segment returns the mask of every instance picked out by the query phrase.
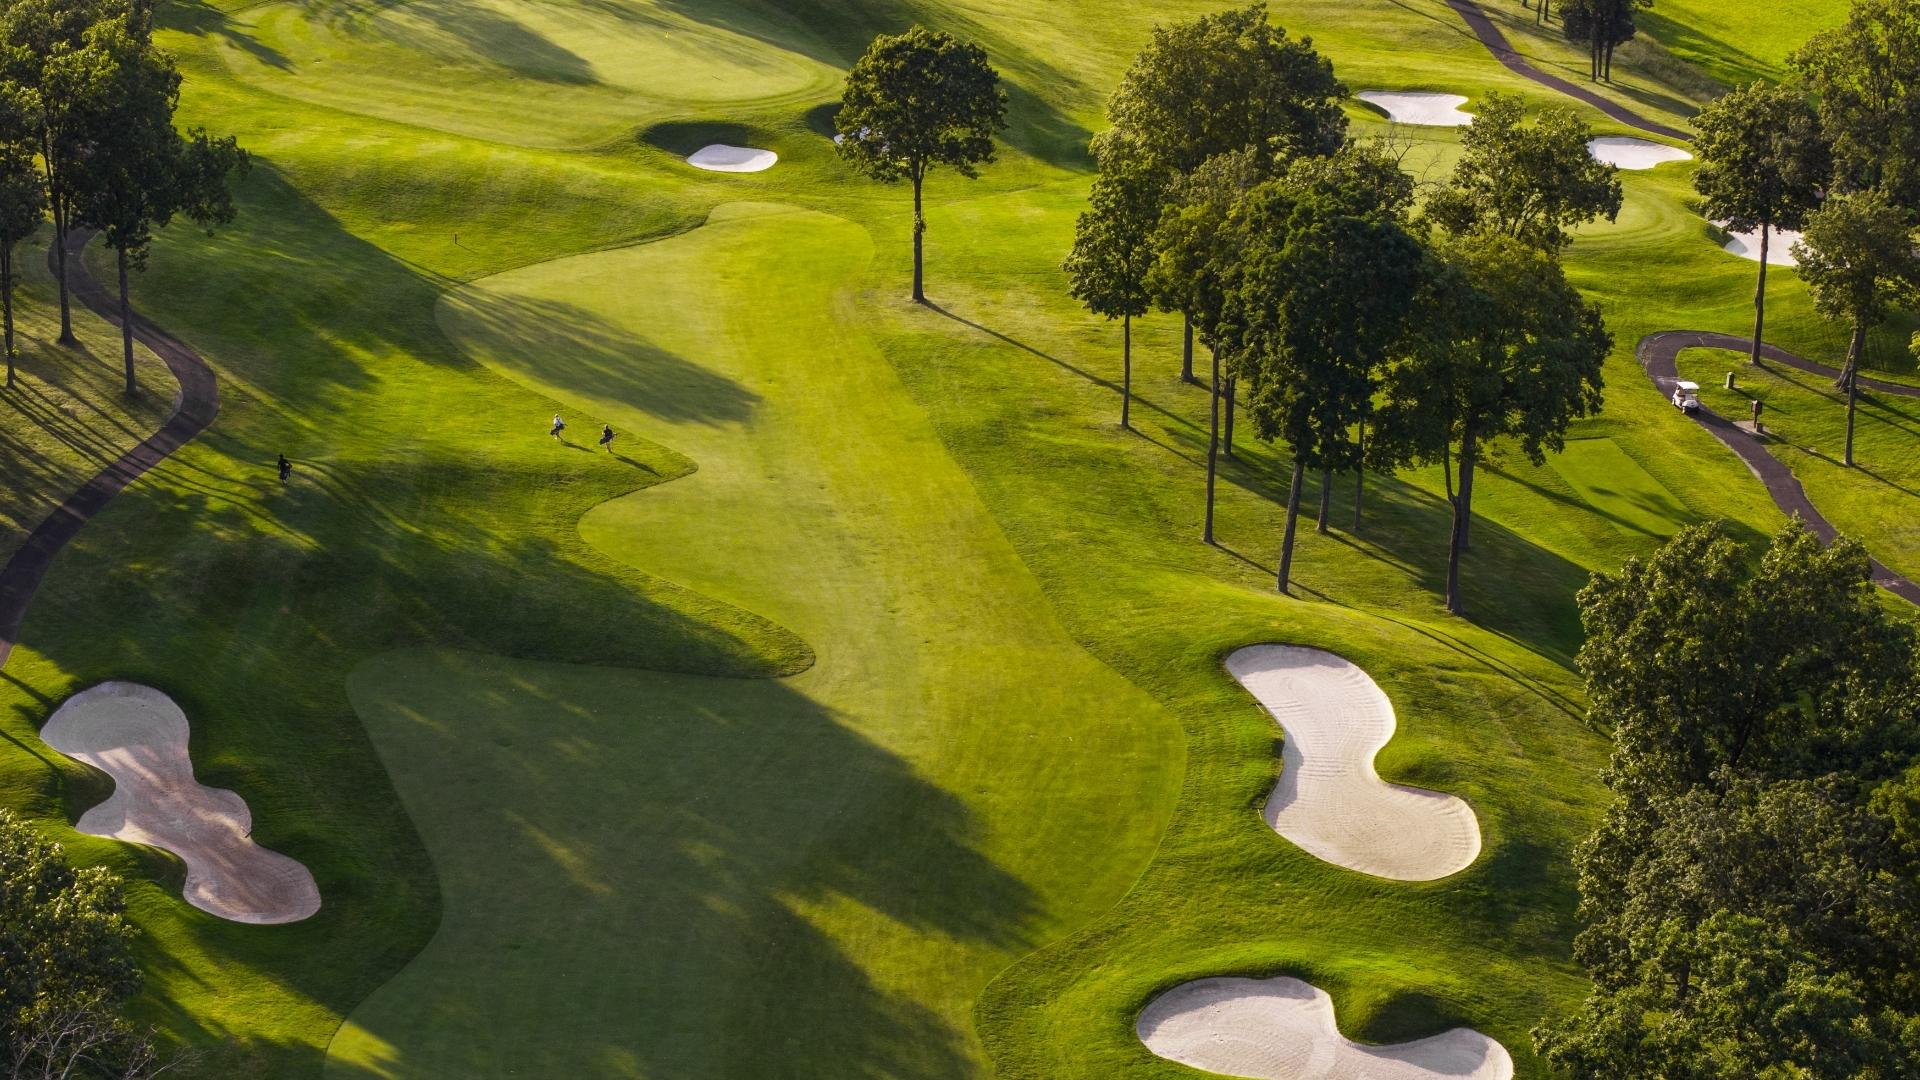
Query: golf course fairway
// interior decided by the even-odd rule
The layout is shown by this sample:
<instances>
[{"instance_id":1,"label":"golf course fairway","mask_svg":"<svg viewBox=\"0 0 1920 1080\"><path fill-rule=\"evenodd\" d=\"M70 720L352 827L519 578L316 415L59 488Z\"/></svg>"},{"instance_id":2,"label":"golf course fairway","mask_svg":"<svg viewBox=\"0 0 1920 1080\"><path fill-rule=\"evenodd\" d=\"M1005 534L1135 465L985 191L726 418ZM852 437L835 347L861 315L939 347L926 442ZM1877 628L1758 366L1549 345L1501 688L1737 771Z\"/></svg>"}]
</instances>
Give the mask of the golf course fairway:
<instances>
[{"instance_id":1,"label":"golf course fairway","mask_svg":"<svg viewBox=\"0 0 1920 1080\"><path fill-rule=\"evenodd\" d=\"M1017 957L1112 904L1145 864L1173 802L1181 759L1178 729L1147 696L1086 655L1053 621L1033 582L886 362L842 313L846 282L871 256L864 229L826 214L768 205L729 205L696 231L654 243L544 263L484 280L449 297L440 314L451 337L482 362L562 402L679 449L700 465L693 475L601 506L581 526L590 542L621 559L779 622L815 647L816 664L789 679L735 680L514 662L447 652L397 651L361 666L349 689L440 875L445 915L428 949L353 1014L331 1048L328 1076L577 1075L687 1076L830 1075L834 1062L860 1061L869 1075L948 1075L981 1067L969 1013L986 980ZM777 291L755 288L765 274L791 284Z\"/></svg>"}]
</instances>

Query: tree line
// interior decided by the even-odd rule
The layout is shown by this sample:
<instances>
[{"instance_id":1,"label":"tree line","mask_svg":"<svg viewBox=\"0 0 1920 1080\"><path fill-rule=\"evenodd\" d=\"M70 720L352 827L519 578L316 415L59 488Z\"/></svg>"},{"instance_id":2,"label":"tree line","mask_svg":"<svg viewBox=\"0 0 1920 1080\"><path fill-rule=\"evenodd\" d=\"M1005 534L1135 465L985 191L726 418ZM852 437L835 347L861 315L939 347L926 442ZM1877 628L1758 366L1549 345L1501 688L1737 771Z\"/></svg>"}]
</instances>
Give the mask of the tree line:
<instances>
[{"instance_id":1,"label":"tree line","mask_svg":"<svg viewBox=\"0 0 1920 1080\"><path fill-rule=\"evenodd\" d=\"M1786 84L1752 83L1711 102L1695 120L1701 166L1694 178L1707 215L1738 231L1758 230L1761 242L1751 363L1762 365L1769 230L1805 231L1794 253L1819 313L1850 328L1849 345L1835 387L1848 395L1844 463L1852 467L1858 376L1868 335L1900 306L1920 303L1920 145L1920 8L1904 0L1856 0L1846 23L1815 37L1789 59L1794 78Z\"/></svg>"},{"instance_id":2,"label":"tree line","mask_svg":"<svg viewBox=\"0 0 1920 1080\"><path fill-rule=\"evenodd\" d=\"M1242 396L1256 436L1282 444L1293 459L1276 585L1288 592L1307 472L1319 474L1318 531L1331 530L1333 477L1353 474L1355 528L1360 524L1365 472L1429 463L1441 464L1453 517L1448 539L1447 607L1461 612L1460 561L1470 541L1474 473L1495 440L1510 440L1536 464L1562 447L1569 424L1601 408L1601 368L1612 344L1599 313L1568 284L1557 259L1573 225L1618 214L1622 190L1612 167L1595 161L1586 147L1591 132L1570 109L1552 108L1528 124L1519 98L1491 94L1463 138L1463 153L1450 178L1417 207L1415 187L1389 146L1352 139L1341 105L1349 93L1309 39L1291 37L1258 4L1157 28L1109 103L1110 128L1093 141L1097 173L1065 267L1073 294L1095 313L1122 321L1122 427L1130 425L1131 321L1154 309L1174 313L1211 356L1211 408L1202 539L1214 543L1214 495L1219 459Z\"/></svg>"},{"instance_id":3,"label":"tree line","mask_svg":"<svg viewBox=\"0 0 1920 1080\"><path fill-rule=\"evenodd\" d=\"M3 309L8 388L14 385L13 260L17 247L52 217L61 343L74 344L67 272L67 236L75 230L93 231L115 253L126 394L137 394L128 288L129 272L143 270L154 234L178 215L207 228L230 221L235 213L228 178L245 170L249 158L232 137L213 137L200 128L183 134L173 125L181 81L172 58L152 44L152 0L5 0L0 3L0 305Z\"/></svg>"}]
</instances>

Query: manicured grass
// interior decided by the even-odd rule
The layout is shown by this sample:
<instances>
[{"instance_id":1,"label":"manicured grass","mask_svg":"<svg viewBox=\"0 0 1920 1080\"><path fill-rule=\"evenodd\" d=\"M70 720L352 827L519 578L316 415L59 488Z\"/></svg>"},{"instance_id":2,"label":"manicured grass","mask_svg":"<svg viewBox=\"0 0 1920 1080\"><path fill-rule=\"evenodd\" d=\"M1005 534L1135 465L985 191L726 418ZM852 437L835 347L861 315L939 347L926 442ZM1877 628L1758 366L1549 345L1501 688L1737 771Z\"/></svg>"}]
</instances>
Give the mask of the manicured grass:
<instances>
[{"instance_id":1,"label":"manicured grass","mask_svg":"<svg viewBox=\"0 0 1920 1080\"><path fill-rule=\"evenodd\" d=\"M165 366L143 346L135 345L136 376L145 391L130 402L126 397L119 331L75 303L73 316L78 348L60 346L57 292L52 274L45 268L46 234L18 245L13 264L20 277L15 298L16 386L0 391L0 469L9 481L0 488L0 563L10 556L28 534L70 492L160 426L170 408L175 386Z\"/></svg>"},{"instance_id":2,"label":"manicured grass","mask_svg":"<svg viewBox=\"0 0 1920 1080\"><path fill-rule=\"evenodd\" d=\"M1655 7L1637 16L1642 26L1675 56L1695 65L1730 87L1762 79L1777 81L1788 77L1787 58L1815 33L1843 24L1850 6L1848 0L1780 0L1761 9L1715 0L1663 0Z\"/></svg>"},{"instance_id":3,"label":"manicured grass","mask_svg":"<svg viewBox=\"0 0 1920 1080\"><path fill-rule=\"evenodd\" d=\"M1568 955L1574 898L1568 853L1599 813L1604 740L1583 722L1573 591L1693 517L1724 516L1756 540L1779 516L1743 467L1648 386L1631 346L1659 328L1745 329L1754 265L1724 254L1692 209L1687 165L1631 175L1621 222L1585 230L1568 263L1617 334L1606 414L1578 425L1569 455L1537 468L1507 448L1481 476L1464 620L1440 608L1447 513L1437 470L1368 480L1364 526L1349 533L1351 478L1340 478L1333 533L1301 538L1298 600L1271 591L1286 458L1241 433L1222 475L1218 547L1198 543L1207 395L1178 381L1174 322L1150 316L1136 334L1136 433L1117 429L1118 333L1068 301L1058 267L1086 193L1085 138L1150 24L1218 6L918 0L624 0L610 5L243 5L168 8L162 37L189 75L183 120L238 134L260 157L231 230L167 235L136 298L220 367L225 405L216 428L94 522L56 568L1 687L0 801L32 811L80 855L130 873L151 981L141 1012L207 1053L198 1076L842 1076L1181 1077L1133 1038L1132 1018L1155 990L1199 975L1295 973L1329 990L1348 1035L1389 1041L1468 1023L1502 1040L1534 1076L1526 1029L1584 991ZM1380 881L1320 863L1272 834L1257 815L1278 767L1278 729L1220 669L1233 647L1271 639L1331 648L1367 668L1394 699L1402 728L1380 759L1382 775L1470 798L1485 830L1485 855L1458 877L1420 886ZM98 792L31 735L66 692L106 676L152 681L187 707L202 777L247 796L262 840L314 868L328 906L293 928L232 927L183 906L171 862L63 828ZM1007 76L1014 108L1004 158L975 183L939 174L930 188L929 309L903 303L910 219L904 193L850 178L823 137L834 72L874 34L919 20L982 40ZM1507 91L1561 103L1495 64L1440 1L1274 3L1275 20L1314 37L1353 88ZM1841 343L1788 272L1776 274L1771 324L1785 346L1830 361ZM1617 94L1669 122L1685 122L1701 85L1627 63ZM679 161L701 141L751 142L782 154L769 173L716 178ZM1437 180L1457 149L1457 131L1405 129L1410 169ZM1578 50L1514 26L1530 56L1571 69ZM1900 365L1895 327L1875 339L1876 364ZM268 470L281 450L300 463L285 492ZM621 431L615 456L589 447L602 421ZM554 411L568 415L571 447L545 437Z\"/></svg>"}]
</instances>

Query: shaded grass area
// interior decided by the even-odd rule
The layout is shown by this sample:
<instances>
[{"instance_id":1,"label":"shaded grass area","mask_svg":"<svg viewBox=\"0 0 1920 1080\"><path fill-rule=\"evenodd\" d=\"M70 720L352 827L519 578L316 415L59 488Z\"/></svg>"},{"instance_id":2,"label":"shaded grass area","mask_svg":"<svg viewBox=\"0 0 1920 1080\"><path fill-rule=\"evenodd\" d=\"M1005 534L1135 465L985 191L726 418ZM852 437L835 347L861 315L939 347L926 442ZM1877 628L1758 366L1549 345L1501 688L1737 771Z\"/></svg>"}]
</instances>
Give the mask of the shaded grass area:
<instances>
[{"instance_id":1,"label":"shaded grass area","mask_svg":"<svg viewBox=\"0 0 1920 1080\"><path fill-rule=\"evenodd\" d=\"M74 326L78 346L59 345L58 301L54 278L44 265L49 229L16 247L13 266L19 277L15 299L16 386L0 394L0 471L8 480L0 489L0 563L12 554L36 525L70 492L160 426L169 411L176 388L164 364L136 343L136 376L145 391L130 402L125 396L120 334L116 328L75 303Z\"/></svg>"},{"instance_id":2,"label":"shaded grass area","mask_svg":"<svg viewBox=\"0 0 1920 1080\"><path fill-rule=\"evenodd\" d=\"M1602 740L1581 721L1572 591L1691 516L1727 516L1755 540L1779 518L1737 461L1649 390L1630 352L1641 333L1680 326L1742 331L1753 265L1724 254L1690 206L1685 165L1632 175L1622 221L1585 232L1569 265L1616 330L1607 415L1579 426L1573 455L1538 469L1506 451L1482 475L1464 621L1440 610L1447 512L1437 471L1369 479L1364 527L1346 531L1351 478L1341 478L1333 534L1302 539L1299 601L1270 592L1286 458L1242 436L1223 474L1219 547L1198 543L1206 395L1177 381L1176 325L1145 319L1136 340L1137 435L1117 430L1118 334L1068 302L1057 266L1086 193L1084 138L1151 23L1214 7L895 0L633 0L604 6L174 7L163 16L189 76L184 120L238 133L261 157L231 232L167 236L137 299L220 365L226 409L214 430L115 504L56 568L6 680L1 801L33 811L81 855L130 872L153 985L144 1013L209 1052L202 1075L966 1075L1191 1076L1140 1048L1130 1024L1152 992L1192 976L1292 972L1330 990L1348 1035L1395 1041L1465 1022L1502 1039L1534 1076L1524 1030L1584 989L1567 956L1574 896L1567 853L1598 813ZM1456 879L1413 887L1326 867L1271 834L1257 815L1278 766L1278 729L1219 668L1225 652L1261 639L1329 647L1370 670L1402 717L1382 775L1472 799L1486 834L1485 855ZM276 931L225 925L180 905L169 861L59 828L98 792L39 746L30 731L68 690L106 676L152 681L187 707L203 775L248 797L263 841L313 866L328 904L313 922ZM821 133L831 80L790 92L777 72L840 66L872 34L920 20L984 40L1012 83L1014 121L1003 158L978 184L938 175L930 188L930 310L902 303L911 219L904 192L852 180ZM1495 65L1442 2L1289 0L1274 18L1315 38L1354 89L1515 90L1535 105L1560 102ZM728 99L622 91L658 45L631 36L664 19L752 66ZM682 146L721 129L782 154L769 173L719 178L683 166ZM1844 344L1779 273L1772 322L1784 346L1830 360ZM1683 120L1694 92L1641 72L1624 99ZM1456 151L1457 132L1410 131L1409 168L1437 179ZM749 199L827 213L733 209L702 229L713 207ZM622 431L613 456L585 445L604 420ZM267 470L282 449L299 463L284 493ZM1578 52L1543 38L1531 52L1565 67ZM661 87L704 69L669 53ZM568 414L572 446L545 437L555 409Z\"/></svg>"}]
</instances>

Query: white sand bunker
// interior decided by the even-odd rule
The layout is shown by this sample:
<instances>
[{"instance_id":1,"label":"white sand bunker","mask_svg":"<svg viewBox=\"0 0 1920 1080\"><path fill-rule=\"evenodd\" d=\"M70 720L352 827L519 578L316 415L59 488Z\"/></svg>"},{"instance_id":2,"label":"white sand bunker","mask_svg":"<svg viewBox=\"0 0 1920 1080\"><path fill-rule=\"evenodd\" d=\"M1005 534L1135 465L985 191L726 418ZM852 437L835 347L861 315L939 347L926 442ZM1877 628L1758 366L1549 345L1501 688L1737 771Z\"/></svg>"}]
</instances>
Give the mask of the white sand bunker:
<instances>
[{"instance_id":1,"label":"white sand bunker","mask_svg":"<svg viewBox=\"0 0 1920 1080\"><path fill-rule=\"evenodd\" d=\"M194 906L224 918L246 923L283 923L303 920L319 910L321 899L312 875L301 862L256 845L251 838L251 815L245 800L234 792L198 784L189 754L189 720L165 693L136 683L109 681L72 696L53 714L40 736L52 748L110 774L116 785L110 797L84 814L76 827L82 832L162 848L179 856L187 866L184 898Z\"/></svg>"},{"instance_id":2,"label":"white sand bunker","mask_svg":"<svg viewBox=\"0 0 1920 1080\"><path fill-rule=\"evenodd\" d=\"M1432 880L1458 872L1474 862L1482 845L1476 815L1465 801L1449 794L1384 783L1373 769L1374 757L1396 730L1391 701L1362 669L1335 654L1313 648L1267 644L1240 648L1227 659L1227 669L1280 723L1285 733L1281 776L1264 809L1267 822L1281 835L1322 860L1362 872L1396 880Z\"/></svg>"},{"instance_id":3,"label":"white sand bunker","mask_svg":"<svg viewBox=\"0 0 1920 1080\"><path fill-rule=\"evenodd\" d=\"M1464 126L1472 123L1473 115L1460 109L1469 99L1464 96L1443 93L1411 92L1362 91L1355 95L1359 99L1383 110L1393 122L1421 126Z\"/></svg>"},{"instance_id":4,"label":"white sand bunker","mask_svg":"<svg viewBox=\"0 0 1920 1080\"><path fill-rule=\"evenodd\" d=\"M1512 1058L1501 1044L1476 1031L1460 1027L1422 1040L1386 1046L1367 1046L1345 1039L1337 1030L1332 1000L1317 988L1296 978L1282 977L1270 979L1212 978L1183 984L1154 999L1137 1019L1136 1032L1144 1044L1158 1056L1214 1073L1260 1080L1442 1080L1446 1078L1510 1080L1514 1073Z\"/></svg>"},{"instance_id":5,"label":"white sand bunker","mask_svg":"<svg viewBox=\"0 0 1920 1080\"><path fill-rule=\"evenodd\" d=\"M777 153L768 150L719 144L710 144L696 151L685 160L694 167L710 171L734 173L743 173L764 171L772 167L778 160Z\"/></svg>"},{"instance_id":6,"label":"white sand bunker","mask_svg":"<svg viewBox=\"0 0 1920 1080\"><path fill-rule=\"evenodd\" d=\"M1801 232L1774 228L1768 230L1766 260L1768 264L1793 267L1799 265L1792 248L1803 240ZM1761 240L1760 231L1756 229L1743 232L1728 231L1729 240L1724 246L1724 250L1755 262L1761 261ZM1723 229L1727 229L1727 222L1722 221L1714 223Z\"/></svg>"},{"instance_id":7,"label":"white sand bunker","mask_svg":"<svg viewBox=\"0 0 1920 1080\"><path fill-rule=\"evenodd\" d=\"M1693 156L1687 151L1661 143L1631 137L1609 136L1590 139L1588 145L1590 153L1597 160L1624 170L1647 170L1668 162L1690 160Z\"/></svg>"}]
</instances>

